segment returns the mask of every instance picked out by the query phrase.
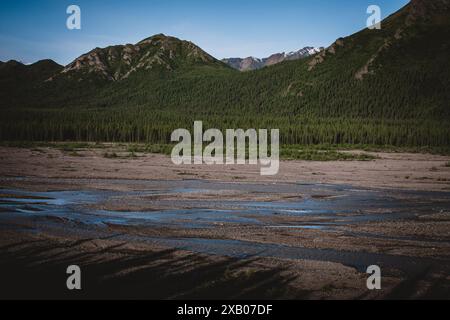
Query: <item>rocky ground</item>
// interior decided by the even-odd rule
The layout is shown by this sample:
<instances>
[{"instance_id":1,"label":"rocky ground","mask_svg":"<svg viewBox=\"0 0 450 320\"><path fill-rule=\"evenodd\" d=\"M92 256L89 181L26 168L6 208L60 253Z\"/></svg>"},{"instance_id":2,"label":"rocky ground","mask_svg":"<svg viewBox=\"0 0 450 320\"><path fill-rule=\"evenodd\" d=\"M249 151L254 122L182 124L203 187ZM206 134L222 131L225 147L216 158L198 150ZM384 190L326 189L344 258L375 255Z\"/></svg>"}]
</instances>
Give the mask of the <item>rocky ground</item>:
<instances>
[{"instance_id":1,"label":"rocky ground","mask_svg":"<svg viewBox=\"0 0 450 320\"><path fill-rule=\"evenodd\" d=\"M51 148L26 149L0 148L0 235L2 282L1 296L5 298L23 297L100 298L257 298L326 299L450 298L450 210L448 157L416 154L377 154L378 160L366 162L318 162L282 161L280 176L260 177L258 168L246 166L216 167L174 166L165 155L137 154L129 158L125 152L112 160L103 155L114 150L91 149L68 152ZM86 274L83 293L68 292L65 288L66 269L69 264L79 264ZM380 263L383 267L383 290L367 291L365 267ZM95 201L74 200L58 191L84 191L89 196L95 196ZM205 209L215 212L214 219L210 219ZM311 210L310 214L299 214L301 208Z\"/></svg>"}]
</instances>

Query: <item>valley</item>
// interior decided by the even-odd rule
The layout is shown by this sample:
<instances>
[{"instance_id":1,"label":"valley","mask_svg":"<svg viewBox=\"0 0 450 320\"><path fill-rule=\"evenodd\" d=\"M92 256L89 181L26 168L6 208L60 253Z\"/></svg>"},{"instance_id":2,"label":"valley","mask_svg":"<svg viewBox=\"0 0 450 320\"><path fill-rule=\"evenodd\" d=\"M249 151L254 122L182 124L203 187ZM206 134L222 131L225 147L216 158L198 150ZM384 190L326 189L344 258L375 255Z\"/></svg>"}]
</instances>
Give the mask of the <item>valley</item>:
<instances>
[{"instance_id":1,"label":"valley","mask_svg":"<svg viewBox=\"0 0 450 320\"><path fill-rule=\"evenodd\" d=\"M338 38L326 48L306 47L297 52L276 54L266 58L236 58L219 60L193 42L161 33L127 43L90 47L65 66L48 59L29 64L13 60L0 62L0 284L0 298L66 299L449 299L450 291L450 0L413 0L383 20L381 29L366 29ZM237 163L245 161L258 148L275 161L276 175L263 175L264 165L206 163L218 152L201 142L203 130L176 130L202 124L222 147L230 141L223 136L227 129L274 134L279 140L279 160L277 144L248 141L252 148L243 150ZM198 143L192 151L190 142L186 155L198 156L176 166L170 158L178 138ZM83 273L83 291L69 291L66 287L66 267L79 264ZM382 271L382 290L372 290L367 286L368 266L379 266Z\"/></svg>"},{"instance_id":2,"label":"valley","mask_svg":"<svg viewBox=\"0 0 450 320\"><path fill-rule=\"evenodd\" d=\"M11 270L2 282L9 288L5 292L23 295L22 288L28 288L27 297L37 297L33 290L47 281L45 292L39 291L39 297L71 297L70 293L58 288L58 278L49 275L59 273L65 264L76 263L86 272L88 288L80 297L141 298L189 298L208 299L215 296L261 299L272 298L334 299L428 298L449 296L450 285L446 277L449 271L449 185L441 179L450 179L449 157L415 154L377 154L377 159L370 162L339 162L281 161L280 174L274 177L263 177L254 167L218 165L211 167L189 165L174 166L165 155L137 153L135 158L121 158L127 148L109 145L99 149L91 148L72 151L50 148L18 149L1 147L0 152L0 217L2 230L0 264L3 270ZM373 264L381 265L383 272L383 291L367 292L365 268ZM165 278L164 290L153 290L160 278ZM118 158L104 158L104 152L117 153Z\"/></svg>"}]
</instances>

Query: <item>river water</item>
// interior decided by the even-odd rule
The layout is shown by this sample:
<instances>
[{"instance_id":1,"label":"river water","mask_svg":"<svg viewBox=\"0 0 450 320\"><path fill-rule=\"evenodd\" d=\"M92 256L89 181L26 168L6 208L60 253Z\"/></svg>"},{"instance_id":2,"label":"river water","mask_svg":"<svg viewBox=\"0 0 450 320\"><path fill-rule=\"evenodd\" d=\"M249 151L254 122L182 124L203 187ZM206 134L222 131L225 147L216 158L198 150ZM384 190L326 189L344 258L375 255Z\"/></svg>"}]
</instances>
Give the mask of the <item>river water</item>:
<instances>
[{"instance_id":1,"label":"river water","mask_svg":"<svg viewBox=\"0 0 450 320\"><path fill-rule=\"evenodd\" d=\"M256 226L269 230L312 230L331 232L338 226L379 221L408 220L424 215L450 211L450 193L440 192L426 192L362 189L349 186L299 184L253 184L225 183L196 180L174 181L140 181L108 180L110 184L136 183L136 191L84 190L41 192L35 192L13 189L2 189L0 200L0 225L4 228L9 228L13 220L32 221L35 228L34 232L39 232L39 227L63 227L66 232L81 232L92 237L108 236L108 225L132 226L154 228L158 227L196 229L214 228L229 224ZM230 256L240 258L259 256L289 259L300 259L336 262L353 267L363 272L368 265L376 264L396 268L408 273L415 272L420 268L437 262L432 259L415 258L371 253L316 249L224 239L148 237L120 233L116 238L128 241L145 242L207 254ZM220 192L230 191L266 195L295 194L304 195L290 200L259 201L212 198L194 197L211 191ZM158 209L145 211L104 210L101 205L112 200L146 198L158 199L159 196L172 196L170 200L158 200L152 202ZM281 217L308 217L308 223L275 223ZM185 195L193 196L187 199Z\"/></svg>"}]
</instances>

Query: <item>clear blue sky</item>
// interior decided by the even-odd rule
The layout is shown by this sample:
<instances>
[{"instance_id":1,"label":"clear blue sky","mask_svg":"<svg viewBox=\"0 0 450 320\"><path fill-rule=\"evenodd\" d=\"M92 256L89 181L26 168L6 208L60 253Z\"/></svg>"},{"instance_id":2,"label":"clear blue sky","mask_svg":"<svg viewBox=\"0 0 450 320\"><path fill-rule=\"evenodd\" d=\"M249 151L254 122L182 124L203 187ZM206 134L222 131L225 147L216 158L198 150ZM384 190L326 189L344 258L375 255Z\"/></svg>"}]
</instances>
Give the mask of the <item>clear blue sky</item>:
<instances>
[{"instance_id":1,"label":"clear blue sky","mask_svg":"<svg viewBox=\"0 0 450 320\"><path fill-rule=\"evenodd\" d=\"M305 46L329 46L336 38L351 34L365 27L367 16L366 9L371 3L381 6L383 18L407 4L407 0L225 0L69 0L0 0L0 61L15 59L29 64L41 59L49 58L65 65L82 54L94 48L117 44L135 43L154 34L161 33L192 41L217 58L254 56L263 57L275 52L296 50ZM67 30L66 25L66 9L71 3L81 7L82 30Z\"/></svg>"}]
</instances>

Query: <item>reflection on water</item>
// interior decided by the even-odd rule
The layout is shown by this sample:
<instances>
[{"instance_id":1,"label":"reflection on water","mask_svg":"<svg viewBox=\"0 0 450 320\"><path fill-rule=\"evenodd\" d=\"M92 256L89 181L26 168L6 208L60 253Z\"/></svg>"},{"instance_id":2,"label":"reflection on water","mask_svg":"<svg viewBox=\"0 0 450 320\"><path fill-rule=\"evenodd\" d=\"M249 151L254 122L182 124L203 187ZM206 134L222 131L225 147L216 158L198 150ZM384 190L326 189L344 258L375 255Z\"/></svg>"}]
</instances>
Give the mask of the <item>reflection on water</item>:
<instances>
[{"instance_id":1,"label":"reflection on water","mask_svg":"<svg viewBox=\"0 0 450 320\"><path fill-rule=\"evenodd\" d=\"M425 192L396 191L396 198L389 192L353 188L346 186L300 184L241 184L212 182L196 180L184 181L145 181L147 190L122 192L100 190L82 191L32 192L17 190L1 190L0 209L3 215L8 213L39 217L56 217L83 224L93 224L98 226L111 224L126 225L142 225L191 228L212 228L221 224L232 224L265 226L271 228L312 229L320 230L338 225L365 222L413 218L417 215L430 214L450 209L450 194ZM203 194L213 191L231 191L229 190L251 194L279 194L324 195L301 198L294 201L252 201L220 200L182 199L177 200L177 195L188 194ZM113 211L101 209L101 204L116 199L122 199L125 203L133 201L133 197L154 197L159 195L173 195L175 200L161 201L162 205L170 202L171 208L140 212L124 211ZM308 217L308 223L304 224L272 223L271 218L291 217ZM153 201L152 206L160 203Z\"/></svg>"}]
</instances>

